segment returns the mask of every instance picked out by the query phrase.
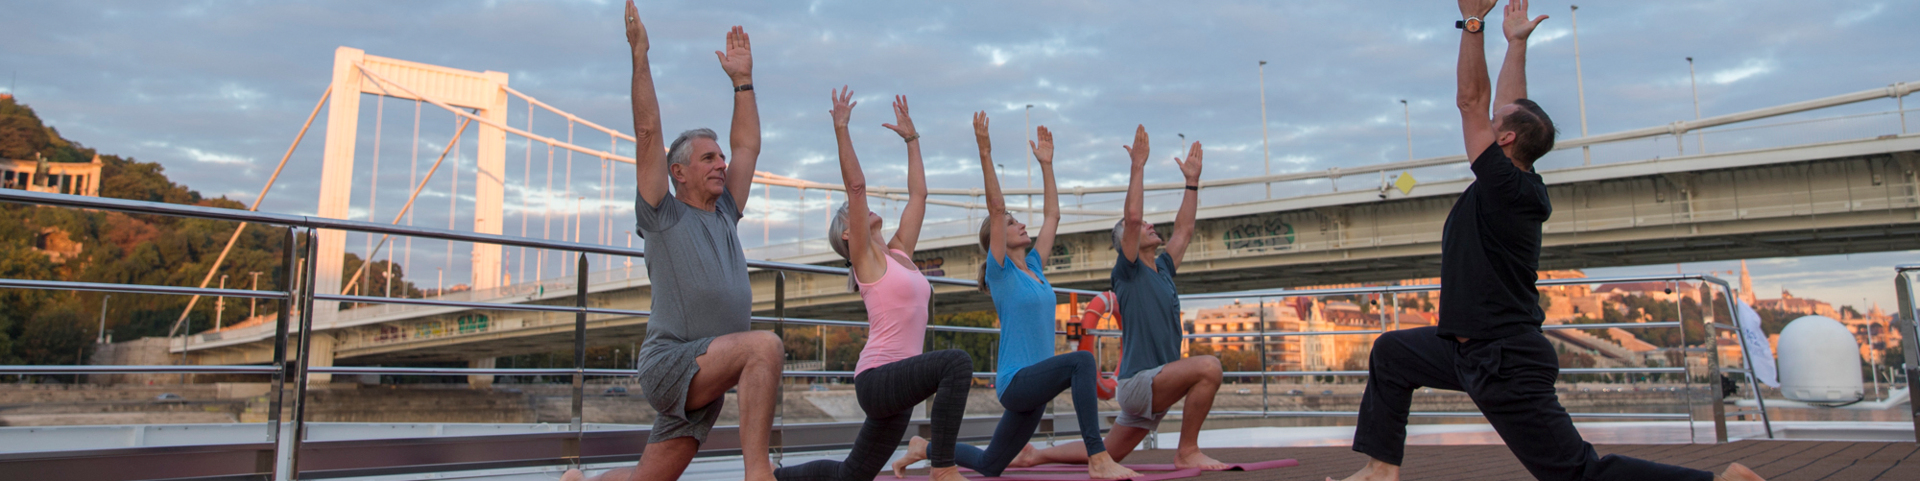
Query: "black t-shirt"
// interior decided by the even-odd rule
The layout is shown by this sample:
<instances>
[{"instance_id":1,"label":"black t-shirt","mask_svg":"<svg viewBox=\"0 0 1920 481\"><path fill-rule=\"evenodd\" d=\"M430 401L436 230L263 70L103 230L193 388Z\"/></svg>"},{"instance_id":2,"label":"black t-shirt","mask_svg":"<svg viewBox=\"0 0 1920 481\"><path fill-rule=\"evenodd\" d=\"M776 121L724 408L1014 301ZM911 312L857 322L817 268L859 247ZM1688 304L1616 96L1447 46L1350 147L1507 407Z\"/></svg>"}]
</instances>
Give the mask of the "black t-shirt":
<instances>
[{"instance_id":1,"label":"black t-shirt","mask_svg":"<svg viewBox=\"0 0 1920 481\"><path fill-rule=\"evenodd\" d=\"M1538 332L1545 316L1538 305L1537 275L1542 238L1542 226L1552 212L1548 192L1541 176L1515 166L1497 144L1487 148L1470 166L1477 178L1459 197L1449 213L1443 232L1438 334L1445 338L1496 339L1529 332Z\"/></svg>"}]
</instances>

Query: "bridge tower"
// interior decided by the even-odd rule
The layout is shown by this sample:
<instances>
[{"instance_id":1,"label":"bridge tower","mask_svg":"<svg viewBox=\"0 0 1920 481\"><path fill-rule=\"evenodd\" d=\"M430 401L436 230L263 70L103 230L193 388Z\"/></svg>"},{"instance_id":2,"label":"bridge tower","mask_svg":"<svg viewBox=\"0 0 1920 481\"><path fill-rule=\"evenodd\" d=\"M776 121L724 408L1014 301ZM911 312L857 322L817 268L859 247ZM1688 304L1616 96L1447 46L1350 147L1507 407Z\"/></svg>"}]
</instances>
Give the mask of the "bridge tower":
<instances>
[{"instance_id":1,"label":"bridge tower","mask_svg":"<svg viewBox=\"0 0 1920 481\"><path fill-rule=\"evenodd\" d=\"M502 234L505 155L505 132L495 126L506 124L508 74L494 71L476 72L368 55L362 50L343 46L337 49L331 84L318 212L321 217L346 219L349 214L361 93L367 93L408 100L434 100L459 108L473 109L475 116L492 121L493 125L477 122L478 145L473 232L489 234ZM324 230L319 232L315 286L320 294L337 294L341 291L346 232ZM474 290L502 285L502 247L490 244L474 244L472 251L472 281ZM315 338L314 365L331 365L331 339ZM338 316L334 309L315 309L314 327L332 326ZM362 73L361 67L384 79L407 86L403 89L381 83ZM408 90L428 99L419 99Z\"/></svg>"}]
</instances>

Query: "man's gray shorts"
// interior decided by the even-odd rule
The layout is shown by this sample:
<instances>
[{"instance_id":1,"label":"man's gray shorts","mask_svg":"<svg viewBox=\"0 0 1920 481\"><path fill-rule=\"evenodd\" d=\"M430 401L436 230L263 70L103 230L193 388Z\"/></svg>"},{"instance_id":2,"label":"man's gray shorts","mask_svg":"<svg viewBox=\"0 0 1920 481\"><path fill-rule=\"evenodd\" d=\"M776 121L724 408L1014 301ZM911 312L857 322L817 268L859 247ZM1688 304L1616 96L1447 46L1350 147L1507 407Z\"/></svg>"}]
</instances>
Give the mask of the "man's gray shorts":
<instances>
[{"instance_id":1,"label":"man's gray shorts","mask_svg":"<svg viewBox=\"0 0 1920 481\"><path fill-rule=\"evenodd\" d=\"M642 350L638 378L643 395L657 414L647 442L651 444L681 437L693 437L698 443L704 443L708 434L719 418L725 397L717 399L708 405L689 410L686 404L692 380L699 370L697 358L705 352L714 338L705 338L679 344L661 343Z\"/></svg>"},{"instance_id":2,"label":"man's gray shorts","mask_svg":"<svg viewBox=\"0 0 1920 481\"><path fill-rule=\"evenodd\" d=\"M1137 372L1131 377L1118 381L1115 397L1119 404L1121 412L1114 422L1115 426L1126 426L1149 430L1155 430L1168 411L1153 412L1153 381L1164 365Z\"/></svg>"}]
</instances>

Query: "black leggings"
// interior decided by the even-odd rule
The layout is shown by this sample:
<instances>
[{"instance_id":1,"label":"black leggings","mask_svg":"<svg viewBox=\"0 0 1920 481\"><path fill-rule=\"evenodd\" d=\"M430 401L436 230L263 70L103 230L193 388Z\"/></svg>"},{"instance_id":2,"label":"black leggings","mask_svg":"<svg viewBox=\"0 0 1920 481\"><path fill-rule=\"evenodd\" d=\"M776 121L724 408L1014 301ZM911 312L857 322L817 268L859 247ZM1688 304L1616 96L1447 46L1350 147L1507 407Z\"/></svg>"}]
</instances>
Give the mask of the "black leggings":
<instances>
[{"instance_id":1,"label":"black leggings","mask_svg":"<svg viewBox=\"0 0 1920 481\"><path fill-rule=\"evenodd\" d=\"M1554 383L1559 375L1558 354L1545 336L1535 332L1488 340L1477 339L1462 343L1439 337L1436 326L1386 332L1373 342L1367 387L1362 402L1352 449L1396 466L1403 462L1406 429L1413 391L1425 387L1466 392L1524 467L1538 480L1712 480L1709 472L1615 455L1600 456L1580 436L1566 411L1558 402Z\"/></svg>"},{"instance_id":2,"label":"black leggings","mask_svg":"<svg viewBox=\"0 0 1920 481\"><path fill-rule=\"evenodd\" d=\"M895 451L909 426L912 408L932 396L931 424L933 437L928 448L928 455L933 468L954 466L954 448L972 377L972 359L960 350L942 350L919 355L866 370L855 376L856 397L867 418L845 461L820 460L775 470L776 478L787 481L818 481L873 480Z\"/></svg>"},{"instance_id":3,"label":"black leggings","mask_svg":"<svg viewBox=\"0 0 1920 481\"><path fill-rule=\"evenodd\" d=\"M1097 361L1089 351L1076 351L1055 356L1018 370L1008 383L1000 401L1005 410L986 451L970 445L960 445L954 450L957 464L990 477L998 476L1028 443L1044 416L1047 403L1060 393L1069 389L1087 454L1091 456L1105 451L1098 420L1099 406L1096 399Z\"/></svg>"}]
</instances>

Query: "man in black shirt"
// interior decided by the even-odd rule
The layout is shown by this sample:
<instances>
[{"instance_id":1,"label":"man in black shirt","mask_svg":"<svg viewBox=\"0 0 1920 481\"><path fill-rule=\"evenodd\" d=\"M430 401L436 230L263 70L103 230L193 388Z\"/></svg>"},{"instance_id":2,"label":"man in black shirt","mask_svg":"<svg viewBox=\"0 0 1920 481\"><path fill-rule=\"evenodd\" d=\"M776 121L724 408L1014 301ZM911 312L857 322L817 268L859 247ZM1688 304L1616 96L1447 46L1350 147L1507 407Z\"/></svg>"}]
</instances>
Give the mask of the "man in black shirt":
<instances>
[{"instance_id":1,"label":"man in black shirt","mask_svg":"<svg viewBox=\"0 0 1920 481\"><path fill-rule=\"evenodd\" d=\"M1371 352L1368 384L1360 409L1353 449L1373 459L1347 480L1397 480L1404 452L1407 419L1413 390L1424 387L1466 392L1522 464L1540 480L1715 480L1713 473L1614 455L1601 457L1581 437L1557 397L1554 385L1559 373L1557 352L1540 330L1543 319L1535 287L1543 225L1552 211L1545 183L1533 169L1534 162L1553 148L1555 130L1549 115L1526 97L1525 56L1527 38L1546 16L1528 19L1527 0L1510 0L1502 22L1508 46L1497 92L1490 92L1480 20L1498 0L1458 0L1462 15L1457 100L1462 116L1465 143L1476 179L1454 203L1443 230L1440 316L1437 326L1389 332L1377 337ZM1717 479L1761 480L1751 471L1734 462Z\"/></svg>"}]
</instances>

